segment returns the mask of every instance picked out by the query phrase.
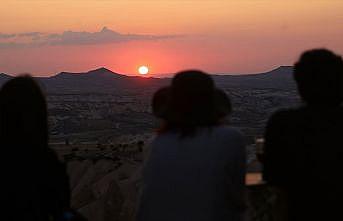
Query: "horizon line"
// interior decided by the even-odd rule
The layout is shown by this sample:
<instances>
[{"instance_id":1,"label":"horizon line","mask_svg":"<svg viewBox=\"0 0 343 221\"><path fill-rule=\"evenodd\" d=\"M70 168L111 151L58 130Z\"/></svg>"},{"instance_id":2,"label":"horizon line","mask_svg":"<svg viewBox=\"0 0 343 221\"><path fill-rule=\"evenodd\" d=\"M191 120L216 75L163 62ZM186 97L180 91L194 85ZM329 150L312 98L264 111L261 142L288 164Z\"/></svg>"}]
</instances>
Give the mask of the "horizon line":
<instances>
[{"instance_id":1,"label":"horizon line","mask_svg":"<svg viewBox=\"0 0 343 221\"><path fill-rule=\"evenodd\" d=\"M0 75L4 75L9 77L13 77L25 75L29 75L35 78L49 78L57 76L61 74L73 74L77 75L86 74L104 69L104 71L112 72L113 74L120 75L128 77L132 77L153 78L172 78L175 74L179 72L180 71L173 73L158 73L160 74L155 73L154 75L147 75L143 76L139 74L133 75L112 71L112 70L103 66L100 66L100 67L86 71L76 72L62 71L55 74L44 76L35 76L34 74L30 73L22 72L24 73L14 73L16 74L11 73L11 74L3 72L0 72ZM211 73L205 72L210 75L219 76L245 76L263 74L271 72L277 70L281 68L291 68L294 66L292 65L281 65L274 68L269 69L263 72L257 72L244 74L236 73L237 74L229 73ZM197 69L195 68L192 68L188 69L183 69L186 70ZM153 76L156 75L158 76Z\"/></svg>"}]
</instances>

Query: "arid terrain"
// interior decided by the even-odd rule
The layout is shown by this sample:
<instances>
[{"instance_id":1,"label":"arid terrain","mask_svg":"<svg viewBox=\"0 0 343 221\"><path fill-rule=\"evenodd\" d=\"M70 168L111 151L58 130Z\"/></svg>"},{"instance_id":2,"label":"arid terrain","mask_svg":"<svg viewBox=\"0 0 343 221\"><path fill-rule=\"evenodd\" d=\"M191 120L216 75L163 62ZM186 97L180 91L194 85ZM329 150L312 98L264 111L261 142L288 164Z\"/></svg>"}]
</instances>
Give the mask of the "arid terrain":
<instances>
[{"instance_id":1,"label":"arid terrain","mask_svg":"<svg viewBox=\"0 0 343 221\"><path fill-rule=\"evenodd\" d=\"M116 220L133 220L141 179L141 170L148 148L148 144L154 135L154 130L158 127L159 121L152 116L150 104L153 93L159 88L170 84L170 79L132 77L116 74L105 68L101 68L85 73L69 73L63 72L52 77L37 78L46 94L48 103L51 147L56 150L59 156L67 165L72 193L72 206L91 220L99 221ZM222 89L228 94L232 101L234 110L230 120L231 125L238 128L245 134L248 145L247 151L248 155L249 171L260 171L260 166L255 164L255 139L263 136L263 131L268 117L277 109L295 106L300 103L292 77L292 67L280 67L269 72L251 75L213 75L214 79L218 88ZM11 78L7 75L0 74L0 85Z\"/></svg>"}]
</instances>

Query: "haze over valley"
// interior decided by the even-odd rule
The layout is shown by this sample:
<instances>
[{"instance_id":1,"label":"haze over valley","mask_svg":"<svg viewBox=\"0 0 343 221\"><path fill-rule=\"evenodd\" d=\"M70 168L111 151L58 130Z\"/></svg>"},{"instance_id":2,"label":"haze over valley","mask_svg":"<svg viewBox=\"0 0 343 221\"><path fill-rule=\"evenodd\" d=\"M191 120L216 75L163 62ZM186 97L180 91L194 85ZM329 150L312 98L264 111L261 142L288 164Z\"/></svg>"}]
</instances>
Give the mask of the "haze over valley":
<instances>
[{"instance_id":1,"label":"haze over valley","mask_svg":"<svg viewBox=\"0 0 343 221\"><path fill-rule=\"evenodd\" d=\"M62 142L78 143L87 142L112 143L118 136L127 135L136 135L144 133L151 133L158 125L158 121L152 116L150 104L153 93L159 88L169 84L171 78L162 78L127 76L115 73L105 68L100 68L84 73L74 73L62 72L51 77L40 77L36 78L40 83L47 95L51 138L51 143ZM232 100L234 110L231 120L232 125L240 128L248 137L250 143L253 139L262 135L266 120L274 110L283 107L295 106L298 102L295 85L292 78L292 67L282 66L269 72L249 75L213 75L216 85L227 93ZM1 85L11 76L2 74L0 78Z\"/></svg>"}]
</instances>

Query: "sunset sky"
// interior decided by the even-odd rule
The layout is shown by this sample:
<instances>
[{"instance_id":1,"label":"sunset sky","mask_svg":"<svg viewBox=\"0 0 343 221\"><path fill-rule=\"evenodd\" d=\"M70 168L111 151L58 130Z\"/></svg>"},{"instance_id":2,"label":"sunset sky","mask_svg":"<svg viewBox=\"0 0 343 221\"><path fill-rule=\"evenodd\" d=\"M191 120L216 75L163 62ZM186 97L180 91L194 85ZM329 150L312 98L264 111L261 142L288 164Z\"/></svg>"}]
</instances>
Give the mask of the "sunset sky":
<instances>
[{"instance_id":1,"label":"sunset sky","mask_svg":"<svg viewBox=\"0 0 343 221\"><path fill-rule=\"evenodd\" d=\"M337 53L343 54L343 0L168 0L59 0L2 0L0 8L0 71L10 74L29 73L38 76L53 75L61 71L80 72L102 67L106 67L116 72L136 76L139 65L149 66L151 76L175 72L182 69L195 68L214 73L256 73L270 70L281 65L292 65L303 50L316 47L325 47L333 50Z\"/></svg>"}]
</instances>

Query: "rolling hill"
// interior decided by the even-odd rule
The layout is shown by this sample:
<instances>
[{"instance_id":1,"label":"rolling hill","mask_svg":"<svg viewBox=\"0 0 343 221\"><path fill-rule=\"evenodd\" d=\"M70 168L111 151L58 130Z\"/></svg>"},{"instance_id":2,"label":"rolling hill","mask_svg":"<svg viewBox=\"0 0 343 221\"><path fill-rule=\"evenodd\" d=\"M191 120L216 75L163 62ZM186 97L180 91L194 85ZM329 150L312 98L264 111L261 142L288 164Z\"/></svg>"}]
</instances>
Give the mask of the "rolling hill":
<instances>
[{"instance_id":1,"label":"rolling hill","mask_svg":"<svg viewBox=\"0 0 343 221\"><path fill-rule=\"evenodd\" d=\"M78 73L62 72L56 75L49 77L38 77L36 78L43 86L48 94L73 94L96 93L128 93L131 91L136 91L142 89L152 91L150 90L155 90L159 87L166 85L170 82L170 78L148 78L136 76L128 76L116 73L104 68L99 68L88 72ZM263 89L272 88L284 90L294 89L295 85L292 78L292 66L281 66L273 70L265 73L242 75L212 75L218 87L233 88L242 88ZM0 85L9 80L12 76L2 73L0 76Z\"/></svg>"}]
</instances>

